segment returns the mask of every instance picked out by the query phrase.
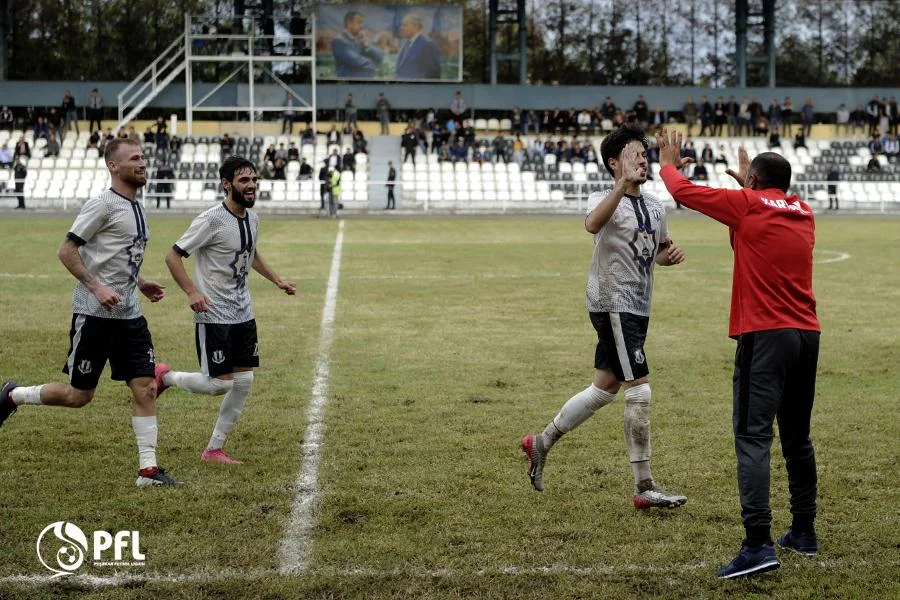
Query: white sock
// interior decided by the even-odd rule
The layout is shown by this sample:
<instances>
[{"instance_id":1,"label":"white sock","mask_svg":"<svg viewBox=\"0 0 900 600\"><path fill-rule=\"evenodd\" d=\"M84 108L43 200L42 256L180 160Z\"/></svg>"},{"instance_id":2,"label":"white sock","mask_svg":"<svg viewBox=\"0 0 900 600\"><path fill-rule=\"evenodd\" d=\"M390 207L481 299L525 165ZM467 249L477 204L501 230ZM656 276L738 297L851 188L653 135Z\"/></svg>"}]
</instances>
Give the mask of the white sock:
<instances>
[{"instance_id":1,"label":"white sock","mask_svg":"<svg viewBox=\"0 0 900 600\"><path fill-rule=\"evenodd\" d=\"M250 392L254 375L252 371L234 372L233 385L223 399L220 408L220 413L208 445L208 449L221 449L232 431Z\"/></svg>"},{"instance_id":2,"label":"white sock","mask_svg":"<svg viewBox=\"0 0 900 600\"><path fill-rule=\"evenodd\" d=\"M141 469L157 466L156 450L158 433L157 422L157 416L148 416L144 417L132 416L133 429L136 437L139 455L140 470Z\"/></svg>"},{"instance_id":3,"label":"white sock","mask_svg":"<svg viewBox=\"0 0 900 600\"><path fill-rule=\"evenodd\" d=\"M642 384L625 390L625 405L624 424L625 438L634 478L636 485L652 479L650 468L651 448L649 416L651 397L651 389L649 384Z\"/></svg>"},{"instance_id":4,"label":"white sock","mask_svg":"<svg viewBox=\"0 0 900 600\"><path fill-rule=\"evenodd\" d=\"M542 434L545 451L549 450L562 435L577 427L593 415L596 410L610 403L615 399L615 395L596 387L592 383L589 387L570 398L563 406L558 414L547 426Z\"/></svg>"},{"instance_id":5,"label":"white sock","mask_svg":"<svg viewBox=\"0 0 900 600\"><path fill-rule=\"evenodd\" d=\"M19 405L28 404L37 405L41 404L40 393L43 385L36 385L38 386L22 387L16 387L10 393L10 397L15 405Z\"/></svg>"},{"instance_id":6,"label":"white sock","mask_svg":"<svg viewBox=\"0 0 900 600\"><path fill-rule=\"evenodd\" d=\"M163 378L164 383L192 393L198 393L212 395L220 395L228 392L232 386L231 380L223 380L207 376L201 373L178 372L170 371Z\"/></svg>"}]
</instances>

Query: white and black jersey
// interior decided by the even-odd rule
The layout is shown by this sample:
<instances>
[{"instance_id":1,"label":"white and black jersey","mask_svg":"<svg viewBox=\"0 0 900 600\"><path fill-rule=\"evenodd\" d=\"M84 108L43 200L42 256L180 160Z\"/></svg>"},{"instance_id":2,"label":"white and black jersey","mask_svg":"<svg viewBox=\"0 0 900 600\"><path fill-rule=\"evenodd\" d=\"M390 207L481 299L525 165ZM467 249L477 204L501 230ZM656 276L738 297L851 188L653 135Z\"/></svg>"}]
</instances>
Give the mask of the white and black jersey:
<instances>
[{"instance_id":1,"label":"white and black jersey","mask_svg":"<svg viewBox=\"0 0 900 600\"><path fill-rule=\"evenodd\" d=\"M207 312L193 314L196 323L236 324L254 319L248 283L249 272L254 261L258 236L259 216L248 209L243 218L237 216L222 203L207 210L195 218L188 229L172 248L185 258L196 252L195 276L194 280L197 288L209 298L211 303Z\"/></svg>"},{"instance_id":2,"label":"white and black jersey","mask_svg":"<svg viewBox=\"0 0 900 600\"><path fill-rule=\"evenodd\" d=\"M150 237L150 230L141 205L110 189L85 203L66 237L80 246L80 256L87 270L102 283L116 291L122 300L110 310L103 308L92 293L80 282L76 285L73 295L73 313L111 319L133 319L142 315L137 286L137 282L147 243Z\"/></svg>"},{"instance_id":3,"label":"white and black jersey","mask_svg":"<svg viewBox=\"0 0 900 600\"><path fill-rule=\"evenodd\" d=\"M666 213L661 201L653 195L643 193L639 196L625 195L620 201L611 218L594 237L594 250L589 273L586 297L588 312L629 313L644 316L650 315L655 259L657 252L668 236ZM589 212L605 197L608 192L594 192L588 199Z\"/></svg>"}]
</instances>

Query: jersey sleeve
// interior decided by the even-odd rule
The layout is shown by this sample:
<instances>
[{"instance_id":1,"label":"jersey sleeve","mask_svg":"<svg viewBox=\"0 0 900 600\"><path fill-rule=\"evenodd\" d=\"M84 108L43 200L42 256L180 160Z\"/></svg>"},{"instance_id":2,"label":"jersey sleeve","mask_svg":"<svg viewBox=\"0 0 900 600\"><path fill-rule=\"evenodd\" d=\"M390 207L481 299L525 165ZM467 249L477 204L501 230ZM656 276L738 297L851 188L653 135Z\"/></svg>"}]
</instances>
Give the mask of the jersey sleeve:
<instances>
[{"instance_id":1,"label":"jersey sleeve","mask_svg":"<svg viewBox=\"0 0 900 600\"><path fill-rule=\"evenodd\" d=\"M201 214L193 220L189 227L177 242L173 245L173 249L185 259L198 249L208 245L212 239L213 235L213 229L210 225L209 221L205 214Z\"/></svg>"},{"instance_id":2,"label":"jersey sleeve","mask_svg":"<svg viewBox=\"0 0 900 600\"><path fill-rule=\"evenodd\" d=\"M683 176L673 165L667 165L660 172L661 177L675 201L712 218L734 229L738 228L741 220L749 210L749 199L743 190L730 190L719 188L713 188L696 185Z\"/></svg>"},{"instance_id":3,"label":"jersey sleeve","mask_svg":"<svg viewBox=\"0 0 900 600\"><path fill-rule=\"evenodd\" d=\"M99 198L90 198L82 207L66 237L79 246L87 244L93 237L106 223L108 219L108 213L106 203Z\"/></svg>"}]
</instances>

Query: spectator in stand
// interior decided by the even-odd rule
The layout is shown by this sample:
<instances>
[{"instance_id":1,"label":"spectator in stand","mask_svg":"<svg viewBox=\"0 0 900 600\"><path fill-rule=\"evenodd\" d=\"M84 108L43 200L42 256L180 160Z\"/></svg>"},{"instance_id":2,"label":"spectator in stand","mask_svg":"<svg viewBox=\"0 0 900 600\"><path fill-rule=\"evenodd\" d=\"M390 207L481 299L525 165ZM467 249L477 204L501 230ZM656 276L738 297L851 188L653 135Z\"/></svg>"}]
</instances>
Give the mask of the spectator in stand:
<instances>
[{"instance_id":1,"label":"spectator in stand","mask_svg":"<svg viewBox=\"0 0 900 600\"><path fill-rule=\"evenodd\" d=\"M49 135L49 128L46 122L42 116L38 116L35 123L33 131L33 138L36 140L40 138L48 139Z\"/></svg>"},{"instance_id":2,"label":"spectator in stand","mask_svg":"<svg viewBox=\"0 0 900 600\"><path fill-rule=\"evenodd\" d=\"M869 150L874 156L883 152L883 146L881 141L877 135L873 135L868 145Z\"/></svg>"},{"instance_id":3,"label":"spectator in stand","mask_svg":"<svg viewBox=\"0 0 900 600\"><path fill-rule=\"evenodd\" d=\"M512 143L512 157L515 162L521 167L525 159L525 142L521 139L521 135L517 133Z\"/></svg>"},{"instance_id":4,"label":"spectator in stand","mask_svg":"<svg viewBox=\"0 0 900 600\"><path fill-rule=\"evenodd\" d=\"M170 209L170 205L173 193L174 185L169 182L175 180L175 174L173 169L168 162L164 162L156 174L156 179L161 180L157 185L156 208L160 209L161 200L165 200L167 209Z\"/></svg>"},{"instance_id":5,"label":"spectator in stand","mask_svg":"<svg viewBox=\"0 0 900 600\"><path fill-rule=\"evenodd\" d=\"M413 165L415 165L416 153L419 143L417 135L411 126L409 126L401 139L401 146L404 151L403 163L405 164L408 158L412 160Z\"/></svg>"},{"instance_id":6,"label":"spectator in stand","mask_svg":"<svg viewBox=\"0 0 900 600\"><path fill-rule=\"evenodd\" d=\"M355 156L350 148L347 148L343 156L342 161L342 170L348 171L355 172L356 163Z\"/></svg>"},{"instance_id":7,"label":"spectator in stand","mask_svg":"<svg viewBox=\"0 0 900 600\"><path fill-rule=\"evenodd\" d=\"M531 160L537 162L542 162L544 157L544 142L539 135L531 142L530 154Z\"/></svg>"},{"instance_id":8,"label":"spectator in stand","mask_svg":"<svg viewBox=\"0 0 900 600\"><path fill-rule=\"evenodd\" d=\"M50 107L46 121L48 126L48 132L54 134L60 138L58 139L64 139L64 126L63 114L54 107Z\"/></svg>"},{"instance_id":9,"label":"spectator in stand","mask_svg":"<svg viewBox=\"0 0 900 600\"><path fill-rule=\"evenodd\" d=\"M778 127L773 127L769 136L769 143L768 141L769 148L773 148L780 147L781 142L781 138L780 133Z\"/></svg>"},{"instance_id":10,"label":"spectator in stand","mask_svg":"<svg viewBox=\"0 0 900 600\"><path fill-rule=\"evenodd\" d=\"M648 121L649 111L647 103L645 100L643 95L639 95L637 100L634 105L632 110L634 111L641 129L646 130L648 125Z\"/></svg>"},{"instance_id":11,"label":"spectator in stand","mask_svg":"<svg viewBox=\"0 0 900 600\"><path fill-rule=\"evenodd\" d=\"M14 114L8 106L3 106L2 110L0 110L0 129L7 130L11 135L14 129L15 121Z\"/></svg>"},{"instance_id":12,"label":"spectator in stand","mask_svg":"<svg viewBox=\"0 0 900 600\"><path fill-rule=\"evenodd\" d=\"M438 150L438 158L439 162L448 162L452 159L450 151L450 144L445 140L441 145Z\"/></svg>"},{"instance_id":13,"label":"spectator in stand","mask_svg":"<svg viewBox=\"0 0 900 600\"><path fill-rule=\"evenodd\" d=\"M332 149L331 153L327 159L327 163L329 170L336 170L340 171L342 168L342 158L337 149Z\"/></svg>"},{"instance_id":14,"label":"spectator in stand","mask_svg":"<svg viewBox=\"0 0 900 600\"><path fill-rule=\"evenodd\" d=\"M55 134L51 133L48 138L47 144L44 150L45 157L58 157L60 150L60 145L58 142Z\"/></svg>"},{"instance_id":15,"label":"spectator in stand","mask_svg":"<svg viewBox=\"0 0 900 600\"><path fill-rule=\"evenodd\" d=\"M486 147L478 146L473 148L472 155L472 164L482 164L485 160ZM488 162L490 162L490 158L487 158Z\"/></svg>"},{"instance_id":16,"label":"spectator in stand","mask_svg":"<svg viewBox=\"0 0 900 600\"><path fill-rule=\"evenodd\" d=\"M450 155L453 162L461 162L468 163L468 149L464 143L463 139L458 137L455 143L450 150Z\"/></svg>"},{"instance_id":17,"label":"spectator in stand","mask_svg":"<svg viewBox=\"0 0 900 600\"><path fill-rule=\"evenodd\" d=\"M77 106L74 97L70 91L66 90L63 97L61 108L61 112L64 118L64 128L67 132L71 127L74 124L76 135L80 134L80 130L77 113Z\"/></svg>"},{"instance_id":18,"label":"spectator in stand","mask_svg":"<svg viewBox=\"0 0 900 600\"><path fill-rule=\"evenodd\" d=\"M37 121L39 114L33 106L27 106L22 121L22 129L23 133L33 129Z\"/></svg>"},{"instance_id":19,"label":"spectator in stand","mask_svg":"<svg viewBox=\"0 0 900 600\"><path fill-rule=\"evenodd\" d=\"M837 167L833 162L829 162L828 165L827 180L829 183L827 190L829 201L828 210L838 210L839 205L838 200L838 185L830 182L838 182L840 179L840 173Z\"/></svg>"},{"instance_id":20,"label":"spectator in stand","mask_svg":"<svg viewBox=\"0 0 900 600\"><path fill-rule=\"evenodd\" d=\"M517 105L512 111L510 118L510 132L513 134L521 133L523 128L523 115L522 110Z\"/></svg>"},{"instance_id":21,"label":"spectator in stand","mask_svg":"<svg viewBox=\"0 0 900 600\"><path fill-rule=\"evenodd\" d=\"M15 160L21 157L23 157L27 159L31 157L30 147L26 140L24 136L21 136L15 146L13 159Z\"/></svg>"},{"instance_id":22,"label":"spectator in stand","mask_svg":"<svg viewBox=\"0 0 900 600\"><path fill-rule=\"evenodd\" d=\"M682 110L686 125L687 137L691 137L693 127L697 124L698 108L693 99L693 97L689 97Z\"/></svg>"},{"instance_id":23,"label":"spectator in stand","mask_svg":"<svg viewBox=\"0 0 900 600\"><path fill-rule=\"evenodd\" d=\"M730 137L734 137L738 135L738 121L739 105L734 95L731 95L726 105L726 118L728 134Z\"/></svg>"},{"instance_id":24,"label":"spectator in stand","mask_svg":"<svg viewBox=\"0 0 900 600\"><path fill-rule=\"evenodd\" d=\"M180 156L182 145L182 139L176 135L172 135L169 140L169 152L177 156Z\"/></svg>"},{"instance_id":25,"label":"spectator in stand","mask_svg":"<svg viewBox=\"0 0 900 600\"><path fill-rule=\"evenodd\" d=\"M706 143L702 149L699 163L712 163L714 160L714 152L712 147L710 143Z\"/></svg>"},{"instance_id":26,"label":"spectator in stand","mask_svg":"<svg viewBox=\"0 0 900 600\"><path fill-rule=\"evenodd\" d=\"M87 114L89 122L89 132L93 132L95 122L97 126L97 130L102 130L102 116L104 105L103 99L96 87L90 93L87 104Z\"/></svg>"},{"instance_id":27,"label":"spectator in stand","mask_svg":"<svg viewBox=\"0 0 900 600\"><path fill-rule=\"evenodd\" d=\"M537 114L534 110L529 110L525 116L523 126L523 132L527 136L532 129L538 136L540 134L541 126L540 120Z\"/></svg>"},{"instance_id":28,"label":"spectator in stand","mask_svg":"<svg viewBox=\"0 0 900 600\"><path fill-rule=\"evenodd\" d=\"M749 107L750 117L751 121L750 124L751 129L755 128L760 118L765 116L764 113L763 107L759 101L758 97L752 97ZM753 135L753 131L748 131L748 135Z\"/></svg>"},{"instance_id":29,"label":"spectator in stand","mask_svg":"<svg viewBox=\"0 0 900 600\"><path fill-rule=\"evenodd\" d=\"M383 93L379 93L376 102L376 112L380 125L380 135L389 135L390 111L390 104L386 98L385 98Z\"/></svg>"},{"instance_id":30,"label":"spectator in stand","mask_svg":"<svg viewBox=\"0 0 900 600\"><path fill-rule=\"evenodd\" d=\"M728 167L728 161L726 155L726 149L724 144L720 144L718 150L718 154L714 160L714 164L722 164Z\"/></svg>"},{"instance_id":31,"label":"spectator in stand","mask_svg":"<svg viewBox=\"0 0 900 600\"><path fill-rule=\"evenodd\" d=\"M866 109L868 124L869 124L868 135L870 137L876 134L881 110L881 102L876 94L867 105Z\"/></svg>"},{"instance_id":32,"label":"spectator in stand","mask_svg":"<svg viewBox=\"0 0 900 600\"><path fill-rule=\"evenodd\" d=\"M850 112L846 105L842 103L839 106L836 112L836 117L835 134L837 137L841 136L842 131L845 137L849 137L850 131Z\"/></svg>"},{"instance_id":33,"label":"spectator in stand","mask_svg":"<svg viewBox=\"0 0 900 600\"><path fill-rule=\"evenodd\" d=\"M692 177L690 177L690 180L695 181L709 181L708 171L703 163L699 163L695 165Z\"/></svg>"},{"instance_id":34,"label":"spectator in stand","mask_svg":"<svg viewBox=\"0 0 900 600\"><path fill-rule=\"evenodd\" d=\"M466 103L460 91L456 91L451 99L450 108L454 120L458 126L462 127L467 107Z\"/></svg>"},{"instance_id":35,"label":"spectator in stand","mask_svg":"<svg viewBox=\"0 0 900 600\"><path fill-rule=\"evenodd\" d=\"M748 98L745 95L738 106L737 125L737 131L736 135L741 136L749 136L753 135L753 122L750 108L751 104Z\"/></svg>"},{"instance_id":36,"label":"spectator in stand","mask_svg":"<svg viewBox=\"0 0 900 600\"><path fill-rule=\"evenodd\" d=\"M282 105L284 108L282 115L282 121L281 134L293 135L293 124L296 116L296 112L294 108L296 105L296 100L294 96L291 92L287 91L284 99Z\"/></svg>"},{"instance_id":37,"label":"spectator in stand","mask_svg":"<svg viewBox=\"0 0 900 600\"><path fill-rule=\"evenodd\" d=\"M886 98L883 98L880 106L879 121L879 128L878 126L879 135L886 136L890 130L890 119L888 115L888 108Z\"/></svg>"},{"instance_id":38,"label":"spectator in stand","mask_svg":"<svg viewBox=\"0 0 900 600\"><path fill-rule=\"evenodd\" d=\"M275 160L273 166L274 166L273 179L276 180L286 180L286 174L285 172L286 162L284 158L279 156Z\"/></svg>"},{"instance_id":39,"label":"spectator in stand","mask_svg":"<svg viewBox=\"0 0 900 600\"><path fill-rule=\"evenodd\" d=\"M591 130L592 123L591 118L591 113L586 109L584 109L578 113L576 119L576 131L580 133L588 134Z\"/></svg>"},{"instance_id":40,"label":"spectator in stand","mask_svg":"<svg viewBox=\"0 0 900 600\"><path fill-rule=\"evenodd\" d=\"M155 144L155 135L152 130L152 126L148 126L145 130L142 140L143 144Z\"/></svg>"},{"instance_id":41,"label":"spectator in stand","mask_svg":"<svg viewBox=\"0 0 900 600\"><path fill-rule=\"evenodd\" d=\"M327 134L327 145L340 145L342 136L333 123L330 129Z\"/></svg>"},{"instance_id":42,"label":"spectator in stand","mask_svg":"<svg viewBox=\"0 0 900 600\"><path fill-rule=\"evenodd\" d=\"M291 142L287 151L287 162L296 161L294 162L299 162L299 151L296 146L295 142Z\"/></svg>"},{"instance_id":43,"label":"spectator in stand","mask_svg":"<svg viewBox=\"0 0 900 600\"><path fill-rule=\"evenodd\" d=\"M12 167L14 159L12 151L7 146L3 145L4 146L0 146L0 167L7 168Z\"/></svg>"},{"instance_id":44,"label":"spectator in stand","mask_svg":"<svg viewBox=\"0 0 900 600\"><path fill-rule=\"evenodd\" d=\"M393 164L390 160L388 163L389 169L387 177L387 182L386 186L387 190L387 204L385 208L392 210L396 208L396 203L394 193L395 182L397 177L396 169L394 168Z\"/></svg>"},{"instance_id":45,"label":"spectator in stand","mask_svg":"<svg viewBox=\"0 0 900 600\"><path fill-rule=\"evenodd\" d=\"M263 160L266 162L274 162L276 156L276 152L274 144L270 144L265 151Z\"/></svg>"},{"instance_id":46,"label":"spectator in stand","mask_svg":"<svg viewBox=\"0 0 900 600\"><path fill-rule=\"evenodd\" d=\"M100 137L99 132L92 132L88 140L87 145L88 150L92 148L97 149L100 141Z\"/></svg>"},{"instance_id":47,"label":"spectator in stand","mask_svg":"<svg viewBox=\"0 0 900 600\"><path fill-rule=\"evenodd\" d=\"M900 108L898 108L898 103L895 96L894 98L893 95L888 103L888 115L890 119L890 134L897 135L898 131L898 127L900 127Z\"/></svg>"},{"instance_id":48,"label":"spectator in stand","mask_svg":"<svg viewBox=\"0 0 900 600\"><path fill-rule=\"evenodd\" d=\"M804 129L802 126L795 135L794 142L793 146L795 150L799 148L807 149L806 142L806 136L804 133Z\"/></svg>"},{"instance_id":49,"label":"spectator in stand","mask_svg":"<svg viewBox=\"0 0 900 600\"><path fill-rule=\"evenodd\" d=\"M714 116L714 121L713 136L722 136L723 134L724 127L727 121L727 106L722 96L719 96L713 108Z\"/></svg>"},{"instance_id":50,"label":"spectator in stand","mask_svg":"<svg viewBox=\"0 0 900 600\"><path fill-rule=\"evenodd\" d=\"M367 142L364 135L361 130L357 129L353 134L352 139L352 146L354 153L367 153Z\"/></svg>"},{"instance_id":51,"label":"spectator in stand","mask_svg":"<svg viewBox=\"0 0 900 600\"><path fill-rule=\"evenodd\" d=\"M344 106L346 127L351 131L353 131L358 128L358 112L356 107L355 107L352 93L348 93Z\"/></svg>"},{"instance_id":52,"label":"spectator in stand","mask_svg":"<svg viewBox=\"0 0 900 600\"><path fill-rule=\"evenodd\" d=\"M220 142L221 151L222 155L226 156L230 156L233 154L234 146L234 139L230 137L229 133L225 133L222 138Z\"/></svg>"},{"instance_id":53,"label":"spectator in stand","mask_svg":"<svg viewBox=\"0 0 900 600\"><path fill-rule=\"evenodd\" d=\"M883 151L886 155L891 156L897 156L900 152L900 143L894 134L889 134L883 143Z\"/></svg>"},{"instance_id":54,"label":"spectator in stand","mask_svg":"<svg viewBox=\"0 0 900 600\"><path fill-rule=\"evenodd\" d=\"M651 131L655 131L661 128L666 124L667 118L667 113L662 110L660 106L656 106L651 114L649 118L649 126Z\"/></svg>"},{"instance_id":55,"label":"spectator in stand","mask_svg":"<svg viewBox=\"0 0 900 600\"><path fill-rule=\"evenodd\" d=\"M492 142L493 154L497 161L502 160L507 165L509 161L509 147L508 140L499 132Z\"/></svg>"},{"instance_id":56,"label":"spectator in stand","mask_svg":"<svg viewBox=\"0 0 900 600\"><path fill-rule=\"evenodd\" d=\"M315 134L310 125L307 125L306 129L302 132L301 137L301 146L306 145L315 145Z\"/></svg>"},{"instance_id":57,"label":"spectator in stand","mask_svg":"<svg viewBox=\"0 0 900 600\"><path fill-rule=\"evenodd\" d=\"M756 135L761 136L768 136L769 130L769 122L765 114L759 114L756 119L755 124L754 130Z\"/></svg>"},{"instance_id":58,"label":"spectator in stand","mask_svg":"<svg viewBox=\"0 0 900 600\"><path fill-rule=\"evenodd\" d=\"M714 128L713 121L714 114L713 111L713 107L709 102L706 96L701 96L700 111L700 115L701 129L699 135L702 137L706 135L708 130L711 135Z\"/></svg>"},{"instance_id":59,"label":"spectator in stand","mask_svg":"<svg viewBox=\"0 0 900 600\"><path fill-rule=\"evenodd\" d=\"M312 167L308 164L307 160L304 156L301 160L298 177L298 180L310 180L312 177Z\"/></svg>"},{"instance_id":60,"label":"spectator in stand","mask_svg":"<svg viewBox=\"0 0 900 600\"><path fill-rule=\"evenodd\" d=\"M155 135L155 141L157 148L166 148L168 144L167 122L163 116L158 116L155 125L156 130Z\"/></svg>"},{"instance_id":61,"label":"spectator in stand","mask_svg":"<svg viewBox=\"0 0 900 600\"><path fill-rule=\"evenodd\" d=\"M781 119L782 111L781 106L777 99L773 98L769 106L768 113L768 120L771 129L779 128L782 122Z\"/></svg>"},{"instance_id":62,"label":"spectator in stand","mask_svg":"<svg viewBox=\"0 0 900 600\"><path fill-rule=\"evenodd\" d=\"M603 104L600 109L603 118L612 120L615 114L618 109L612 100L610 96L607 96Z\"/></svg>"},{"instance_id":63,"label":"spectator in stand","mask_svg":"<svg viewBox=\"0 0 900 600\"><path fill-rule=\"evenodd\" d=\"M287 160L287 150L285 147L284 143L279 143L278 149L275 152L275 159L281 159L286 162Z\"/></svg>"},{"instance_id":64,"label":"spectator in stand","mask_svg":"<svg viewBox=\"0 0 900 600\"><path fill-rule=\"evenodd\" d=\"M867 165L866 171L870 173L881 173L882 171L881 163L878 161L877 155L873 155L869 161Z\"/></svg>"},{"instance_id":65,"label":"spectator in stand","mask_svg":"<svg viewBox=\"0 0 900 600\"><path fill-rule=\"evenodd\" d=\"M850 120L854 138L859 138L865 133L868 116L866 111L861 104L858 104L852 113L851 111Z\"/></svg>"},{"instance_id":66,"label":"spectator in stand","mask_svg":"<svg viewBox=\"0 0 900 600\"><path fill-rule=\"evenodd\" d=\"M330 177L328 165L328 161L325 160L318 174L318 178L320 182L320 211L324 211L326 200L328 198L330 183Z\"/></svg>"},{"instance_id":67,"label":"spectator in stand","mask_svg":"<svg viewBox=\"0 0 900 600\"><path fill-rule=\"evenodd\" d=\"M785 97L781 107L781 116L782 130L785 136L791 136L793 121L793 107L791 97Z\"/></svg>"},{"instance_id":68,"label":"spectator in stand","mask_svg":"<svg viewBox=\"0 0 900 600\"><path fill-rule=\"evenodd\" d=\"M809 137L811 135L811 131L814 120L814 106L811 98L807 98L801 109L802 126L802 130L805 137Z\"/></svg>"}]
</instances>

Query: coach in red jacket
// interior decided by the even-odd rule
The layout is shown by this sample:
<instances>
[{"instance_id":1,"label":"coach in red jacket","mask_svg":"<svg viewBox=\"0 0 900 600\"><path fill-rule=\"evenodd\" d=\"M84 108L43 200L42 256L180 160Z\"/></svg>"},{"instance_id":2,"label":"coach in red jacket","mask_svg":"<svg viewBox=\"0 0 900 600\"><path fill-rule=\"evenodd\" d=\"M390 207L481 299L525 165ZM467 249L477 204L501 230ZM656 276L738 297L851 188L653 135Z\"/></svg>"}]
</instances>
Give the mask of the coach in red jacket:
<instances>
[{"instance_id":1,"label":"coach in red jacket","mask_svg":"<svg viewBox=\"0 0 900 600\"><path fill-rule=\"evenodd\" d=\"M781 548L812 556L819 550L814 528L816 511L817 477L810 425L814 397L820 330L812 287L814 216L808 205L795 196L787 196L791 178L791 166L781 155L766 152L751 161L741 148L739 173L728 172L743 186L739 191L696 186L679 173L681 134L662 132L657 135L660 151L661 177L675 201L729 226L734 262L729 334L738 341L733 379L733 421L743 522L747 536L737 557L716 574L721 578L733 578L779 568L771 536L770 481L770 449L773 439L773 423L777 418L788 477L793 521L790 529L777 540Z\"/></svg>"}]
</instances>

